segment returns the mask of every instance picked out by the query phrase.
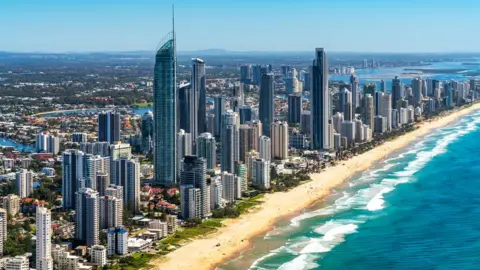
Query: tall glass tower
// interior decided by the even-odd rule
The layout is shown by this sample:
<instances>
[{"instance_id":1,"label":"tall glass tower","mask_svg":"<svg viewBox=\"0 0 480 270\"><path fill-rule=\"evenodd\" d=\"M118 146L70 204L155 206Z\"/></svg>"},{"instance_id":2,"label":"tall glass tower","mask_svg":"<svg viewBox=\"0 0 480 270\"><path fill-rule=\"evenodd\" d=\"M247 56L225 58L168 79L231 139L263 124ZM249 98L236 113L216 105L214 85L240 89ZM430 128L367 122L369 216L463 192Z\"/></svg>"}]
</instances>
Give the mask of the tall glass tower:
<instances>
[{"instance_id":1,"label":"tall glass tower","mask_svg":"<svg viewBox=\"0 0 480 270\"><path fill-rule=\"evenodd\" d=\"M154 103L154 134L155 138L154 155L154 159L155 179L157 184L164 185L171 185L176 183L176 126L176 66L175 43L175 36L173 32L167 36L156 54L156 60L154 68L154 83L153 87Z\"/></svg>"},{"instance_id":2,"label":"tall glass tower","mask_svg":"<svg viewBox=\"0 0 480 270\"><path fill-rule=\"evenodd\" d=\"M325 149L329 149L328 129L329 107L330 101L329 103L328 76L328 71L327 56L325 50L322 48L316 48L312 69L312 79L311 102L312 139L312 148L318 150Z\"/></svg>"}]
</instances>

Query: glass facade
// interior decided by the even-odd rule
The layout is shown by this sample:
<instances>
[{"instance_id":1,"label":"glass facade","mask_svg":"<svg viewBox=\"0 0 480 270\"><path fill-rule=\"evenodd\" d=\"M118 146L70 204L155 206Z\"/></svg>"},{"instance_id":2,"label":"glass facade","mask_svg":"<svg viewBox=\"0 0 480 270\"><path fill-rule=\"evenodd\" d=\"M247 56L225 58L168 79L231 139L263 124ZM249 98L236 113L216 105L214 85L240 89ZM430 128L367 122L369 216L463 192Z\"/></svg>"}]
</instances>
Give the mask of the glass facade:
<instances>
[{"instance_id":1,"label":"glass facade","mask_svg":"<svg viewBox=\"0 0 480 270\"><path fill-rule=\"evenodd\" d=\"M154 97L154 133L155 137L154 156L155 177L157 184L164 185L171 185L176 183L176 135L176 72L175 45L173 34L160 48L157 52L154 70L154 87L153 91Z\"/></svg>"}]
</instances>

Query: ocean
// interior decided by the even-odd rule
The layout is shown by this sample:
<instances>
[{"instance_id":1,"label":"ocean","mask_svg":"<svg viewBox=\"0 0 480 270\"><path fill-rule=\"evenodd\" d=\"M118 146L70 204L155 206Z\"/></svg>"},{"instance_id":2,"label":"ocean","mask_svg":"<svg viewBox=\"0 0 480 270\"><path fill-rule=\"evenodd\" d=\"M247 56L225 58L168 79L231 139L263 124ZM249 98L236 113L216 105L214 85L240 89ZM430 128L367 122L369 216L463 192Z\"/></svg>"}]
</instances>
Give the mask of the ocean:
<instances>
[{"instance_id":1,"label":"ocean","mask_svg":"<svg viewBox=\"0 0 480 270\"><path fill-rule=\"evenodd\" d=\"M325 199L295 216L282 220L268 233L253 239L252 247L233 260L219 267L223 270L238 269L423 269L478 269L480 260L478 253L480 243L480 111L461 118L451 125L434 131L399 151L393 153L370 169L354 176Z\"/></svg>"}]
</instances>

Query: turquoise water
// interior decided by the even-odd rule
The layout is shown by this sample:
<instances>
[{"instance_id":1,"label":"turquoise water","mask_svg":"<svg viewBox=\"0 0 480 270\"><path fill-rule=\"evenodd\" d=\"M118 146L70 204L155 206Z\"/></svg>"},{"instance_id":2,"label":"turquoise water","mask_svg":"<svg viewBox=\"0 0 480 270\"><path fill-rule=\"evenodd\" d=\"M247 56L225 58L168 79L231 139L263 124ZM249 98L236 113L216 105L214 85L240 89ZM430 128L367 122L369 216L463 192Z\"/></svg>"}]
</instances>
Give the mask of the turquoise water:
<instances>
[{"instance_id":1,"label":"turquoise water","mask_svg":"<svg viewBox=\"0 0 480 270\"><path fill-rule=\"evenodd\" d=\"M6 147L13 147L17 149L18 151L23 152L35 152L35 147L32 145L26 145L22 144L10 139L4 137L0 137L0 148L1 146Z\"/></svg>"},{"instance_id":2,"label":"turquoise water","mask_svg":"<svg viewBox=\"0 0 480 270\"><path fill-rule=\"evenodd\" d=\"M480 155L480 111L462 118L452 125L437 130L388 157L373 168L354 177L325 200L312 208L299 215L279 223L274 230L254 240L253 248L245 252L238 258L219 268L224 269L478 269L480 260L478 253L480 246Z\"/></svg>"}]
</instances>

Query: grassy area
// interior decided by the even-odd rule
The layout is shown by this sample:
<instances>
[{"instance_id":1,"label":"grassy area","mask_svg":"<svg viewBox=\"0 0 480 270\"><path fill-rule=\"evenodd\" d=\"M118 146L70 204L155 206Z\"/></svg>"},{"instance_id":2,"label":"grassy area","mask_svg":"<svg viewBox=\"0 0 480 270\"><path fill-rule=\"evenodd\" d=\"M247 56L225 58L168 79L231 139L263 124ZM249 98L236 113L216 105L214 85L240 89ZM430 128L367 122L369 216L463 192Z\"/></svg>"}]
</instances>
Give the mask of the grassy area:
<instances>
[{"instance_id":1,"label":"grassy area","mask_svg":"<svg viewBox=\"0 0 480 270\"><path fill-rule=\"evenodd\" d=\"M258 195L253 197L245 200L243 200L237 203L236 207L240 213L241 214L243 214L249 210L249 209L254 207L262 203L262 202L259 200L263 198L264 194L260 194Z\"/></svg>"},{"instance_id":2,"label":"grassy area","mask_svg":"<svg viewBox=\"0 0 480 270\"><path fill-rule=\"evenodd\" d=\"M132 270L145 268L149 268L153 265L149 265L149 262L153 259L158 255L141 252L136 252L138 253L134 253L130 256L121 258L118 263L112 266L108 266L107 270L108 269L117 270L117 269L128 270Z\"/></svg>"},{"instance_id":3,"label":"grassy area","mask_svg":"<svg viewBox=\"0 0 480 270\"><path fill-rule=\"evenodd\" d=\"M221 219L208 219L201 224L195 227L187 228L182 229L162 240L161 239L161 243L167 247L170 245L179 245L183 244L188 241L198 237L207 235L207 234L215 232L219 227L223 226Z\"/></svg>"},{"instance_id":4,"label":"grassy area","mask_svg":"<svg viewBox=\"0 0 480 270\"><path fill-rule=\"evenodd\" d=\"M132 107L139 108L143 108L152 107L153 104L151 103L144 102L142 103L135 103L131 105Z\"/></svg>"}]
</instances>

